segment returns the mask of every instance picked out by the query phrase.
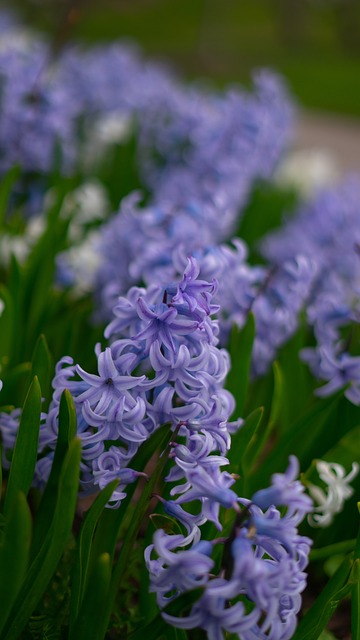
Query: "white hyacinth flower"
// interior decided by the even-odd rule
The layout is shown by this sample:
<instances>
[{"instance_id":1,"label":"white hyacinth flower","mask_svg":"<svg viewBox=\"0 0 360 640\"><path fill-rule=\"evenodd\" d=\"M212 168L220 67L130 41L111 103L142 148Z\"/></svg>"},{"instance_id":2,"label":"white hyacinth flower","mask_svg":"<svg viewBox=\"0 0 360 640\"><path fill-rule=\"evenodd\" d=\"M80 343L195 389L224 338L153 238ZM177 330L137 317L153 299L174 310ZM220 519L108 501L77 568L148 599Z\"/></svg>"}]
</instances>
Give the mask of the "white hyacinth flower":
<instances>
[{"instance_id":1,"label":"white hyacinth flower","mask_svg":"<svg viewBox=\"0 0 360 640\"><path fill-rule=\"evenodd\" d=\"M313 513L308 517L309 525L319 527L325 527L331 524L334 516L342 510L345 500L349 498L353 493L353 489L349 484L359 472L359 465L354 461L352 465L352 469L347 476L343 466L337 463L333 463L320 460L316 464L316 468L320 478L326 484L326 489L324 490L318 486L311 484L308 485L309 492L314 501L317 505L314 509Z\"/></svg>"},{"instance_id":2,"label":"white hyacinth flower","mask_svg":"<svg viewBox=\"0 0 360 640\"><path fill-rule=\"evenodd\" d=\"M62 205L61 214L63 218L71 218L68 232L69 240L73 243L82 241L86 233L85 228L87 224L104 221L110 208L106 190L99 181L94 179L84 183L75 190L67 194Z\"/></svg>"},{"instance_id":3,"label":"white hyacinth flower","mask_svg":"<svg viewBox=\"0 0 360 640\"><path fill-rule=\"evenodd\" d=\"M103 145L107 145L117 143L126 143L131 135L133 122L131 116L121 111L117 111L104 115L102 115L95 123L92 129L93 135L97 142Z\"/></svg>"},{"instance_id":4,"label":"white hyacinth flower","mask_svg":"<svg viewBox=\"0 0 360 640\"><path fill-rule=\"evenodd\" d=\"M5 233L1 234L0 241L0 264L6 266L10 263L12 255L13 255L20 264L24 263L28 256L31 249L45 230L45 220L43 216L39 215L30 219L22 235L14 235Z\"/></svg>"},{"instance_id":5,"label":"white hyacinth flower","mask_svg":"<svg viewBox=\"0 0 360 640\"><path fill-rule=\"evenodd\" d=\"M133 131L133 120L130 115L121 111L114 111L99 117L96 121L92 123L86 134L86 141L82 156L82 161L84 166L87 170L91 170L102 162L112 145L125 145L129 140Z\"/></svg>"},{"instance_id":6,"label":"white hyacinth flower","mask_svg":"<svg viewBox=\"0 0 360 640\"><path fill-rule=\"evenodd\" d=\"M10 262L12 256L16 256L15 257L19 263L23 263L26 259L28 255L30 249L30 245L25 235L21 236L4 233L1 235L0 242L0 261L1 265L7 266Z\"/></svg>"},{"instance_id":7,"label":"white hyacinth flower","mask_svg":"<svg viewBox=\"0 0 360 640\"><path fill-rule=\"evenodd\" d=\"M314 148L306 149L296 150L288 154L280 165L275 176L275 182L282 187L292 188L299 192L302 198L307 199L311 197L319 190L330 186L340 179L340 171L336 160L331 152L327 150Z\"/></svg>"},{"instance_id":8,"label":"white hyacinth flower","mask_svg":"<svg viewBox=\"0 0 360 640\"><path fill-rule=\"evenodd\" d=\"M101 262L101 256L98 249L101 237L99 230L92 230L87 235L83 242L79 245L74 246L59 254L58 259L72 279L72 292L75 297L80 297L92 292L94 290L96 274Z\"/></svg>"}]
</instances>

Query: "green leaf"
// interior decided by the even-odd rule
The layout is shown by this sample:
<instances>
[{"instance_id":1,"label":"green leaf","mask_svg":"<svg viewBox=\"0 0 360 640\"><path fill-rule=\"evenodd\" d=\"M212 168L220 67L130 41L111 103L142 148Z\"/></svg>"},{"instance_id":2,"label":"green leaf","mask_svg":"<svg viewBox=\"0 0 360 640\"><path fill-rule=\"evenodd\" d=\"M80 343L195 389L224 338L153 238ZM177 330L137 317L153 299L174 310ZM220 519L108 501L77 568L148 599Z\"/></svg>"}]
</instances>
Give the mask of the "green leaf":
<instances>
[{"instance_id":1,"label":"green leaf","mask_svg":"<svg viewBox=\"0 0 360 640\"><path fill-rule=\"evenodd\" d=\"M49 305L53 297L53 286L55 270L55 258L58 252L65 248L66 231L68 222L61 220L59 216L64 194L60 194L47 216L47 224L44 232L32 248L27 258L23 272L22 293L22 298L21 302L23 310L26 311L25 340L24 348L26 354L33 346L38 336L42 331L44 320L47 316ZM36 296L33 295L36 290Z\"/></svg>"},{"instance_id":2,"label":"green leaf","mask_svg":"<svg viewBox=\"0 0 360 640\"><path fill-rule=\"evenodd\" d=\"M13 186L18 179L20 175L20 166L14 166L6 173L2 179L0 186L0 229L4 225L8 202L11 192Z\"/></svg>"},{"instance_id":3,"label":"green leaf","mask_svg":"<svg viewBox=\"0 0 360 640\"><path fill-rule=\"evenodd\" d=\"M70 634L73 634L73 626L78 615L80 605L83 600L87 579L93 536L100 516L104 508L108 502L113 492L118 484L118 480L114 480L105 487L100 493L85 516L78 539L76 564L74 568L70 604Z\"/></svg>"},{"instance_id":4,"label":"green leaf","mask_svg":"<svg viewBox=\"0 0 360 640\"><path fill-rule=\"evenodd\" d=\"M168 535L175 534L184 534L177 520L176 519L166 515L155 513L152 514L150 514L149 519L156 530L163 529Z\"/></svg>"},{"instance_id":5,"label":"green leaf","mask_svg":"<svg viewBox=\"0 0 360 640\"><path fill-rule=\"evenodd\" d=\"M41 403L41 392L39 383L37 377L35 377L29 389L21 415L20 424L15 444L5 497L4 506L4 513L6 514L19 491L27 495L33 480L34 472L37 459L38 443L40 425Z\"/></svg>"},{"instance_id":6,"label":"green leaf","mask_svg":"<svg viewBox=\"0 0 360 640\"><path fill-rule=\"evenodd\" d=\"M27 573L22 587L14 605L11 617L6 626L2 640L18 640L20 634L43 594L57 567L71 532L78 494L79 475L81 454L81 439L74 439L70 445L69 450L65 458L59 480L57 500L53 519L44 543L29 569Z\"/></svg>"},{"instance_id":7,"label":"green leaf","mask_svg":"<svg viewBox=\"0 0 360 640\"><path fill-rule=\"evenodd\" d=\"M241 330L234 324L231 332L229 345L229 349L231 361L231 368L227 377L226 387L234 396L236 403L234 414L236 418L242 415L244 408L248 389L251 361L251 356L255 332L255 320L253 314L249 313L246 323Z\"/></svg>"},{"instance_id":8,"label":"green leaf","mask_svg":"<svg viewBox=\"0 0 360 640\"><path fill-rule=\"evenodd\" d=\"M59 460L63 456L69 445L76 436L77 430L77 419L76 410L73 398L69 390L65 389L61 396L59 410L59 432L58 436L59 450Z\"/></svg>"},{"instance_id":9,"label":"green leaf","mask_svg":"<svg viewBox=\"0 0 360 640\"><path fill-rule=\"evenodd\" d=\"M30 359L30 355L25 357L25 341L27 310L23 305L24 279L24 271L14 255L11 256L9 273L7 285L12 300L13 312L13 329L12 358L13 364L19 364L26 360Z\"/></svg>"},{"instance_id":10,"label":"green leaf","mask_svg":"<svg viewBox=\"0 0 360 640\"><path fill-rule=\"evenodd\" d=\"M274 384L274 393L271 408L270 418L269 423L271 428L280 421L283 406L284 396L284 377L279 363L275 361L273 364Z\"/></svg>"},{"instance_id":11,"label":"green leaf","mask_svg":"<svg viewBox=\"0 0 360 640\"><path fill-rule=\"evenodd\" d=\"M292 428L293 423L307 410L309 405L313 400L313 391L314 381L312 377L308 366L300 359L299 354L302 348L306 345L307 335L307 329L305 320L303 320L298 331L282 348L279 353L277 358L283 374L283 383L284 387L282 413L282 418L280 426L281 432L285 432Z\"/></svg>"},{"instance_id":12,"label":"green leaf","mask_svg":"<svg viewBox=\"0 0 360 640\"><path fill-rule=\"evenodd\" d=\"M297 196L295 190L291 189L281 189L263 181L259 181L256 185L241 218L240 225L237 235L247 243L250 249L250 261L255 261L255 265L263 258L256 252L257 241L275 228L280 227L283 221L284 211L291 211L296 204Z\"/></svg>"},{"instance_id":13,"label":"green leaf","mask_svg":"<svg viewBox=\"0 0 360 640\"><path fill-rule=\"evenodd\" d=\"M173 435L169 423L165 423L154 432L147 441L144 442L139 448L135 456L131 461L131 468L139 471L143 471L156 451L158 450L162 451L166 446L169 437Z\"/></svg>"},{"instance_id":14,"label":"green leaf","mask_svg":"<svg viewBox=\"0 0 360 640\"><path fill-rule=\"evenodd\" d=\"M353 564L351 557L347 557L333 576L329 581L313 605L300 622L294 635L292 640L317 640L331 618L334 612L343 598L350 592L352 585L349 581Z\"/></svg>"},{"instance_id":15,"label":"green leaf","mask_svg":"<svg viewBox=\"0 0 360 640\"><path fill-rule=\"evenodd\" d=\"M261 466L251 478L251 492L265 486L274 470L279 471L285 468L288 462L289 456L294 454L298 457L301 466L309 466L314 457L321 457L327 442L326 434L328 434L328 427L336 418L336 411L343 394L342 390L330 398L323 399L316 402L315 406L294 424L290 432L285 435L281 439L277 444L262 462Z\"/></svg>"},{"instance_id":16,"label":"green leaf","mask_svg":"<svg viewBox=\"0 0 360 640\"><path fill-rule=\"evenodd\" d=\"M244 485L245 479L252 462L249 458L248 451L252 449L256 449L255 444L258 437L259 430L264 414L264 407L258 407L245 419L244 423L236 433L232 436L230 449L227 456L231 465L230 469L232 473L236 473L240 475L241 481L238 486L245 492Z\"/></svg>"},{"instance_id":17,"label":"green leaf","mask_svg":"<svg viewBox=\"0 0 360 640\"><path fill-rule=\"evenodd\" d=\"M13 340L14 336L13 332L14 326L14 307L11 295L4 285L0 284L0 299L3 307L0 316L0 363L2 370L11 360L13 348Z\"/></svg>"},{"instance_id":18,"label":"green leaf","mask_svg":"<svg viewBox=\"0 0 360 640\"><path fill-rule=\"evenodd\" d=\"M147 624L142 626L138 629L131 633L128 640L150 640L159 640L163 638L167 639L167 630L169 626L162 617L161 613L158 613L156 617ZM190 591L177 597L162 610L169 615L176 617L181 617L181 614L188 612L194 603L203 595L204 591L201 587Z\"/></svg>"},{"instance_id":19,"label":"green leaf","mask_svg":"<svg viewBox=\"0 0 360 640\"><path fill-rule=\"evenodd\" d=\"M160 614L150 622L144 626L130 634L128 640L144 640L145 637L148 640L167 640L167 630L169 629L169 625L164 621Z\"/></svg>"},{"instance_id":20,"label":"green leaf","mask_svg":"<svg viewBox=\"0 0 360 640\"><path fill-rule=\"evenodd\" d=\"M52 358L44 335L41 335L38 340L35 347L32 360L32 366L31 373L32 377L37 376L39 381L43 397L49 399L50 397L51 380L52 376L53 366Z\"/></svg>"},{"instance_id":21,"label":"green leaf","mask_svg":"<svg viewBox=\"0 0 360 640\"><path fill-rule=\"evenodd\" d=\"M0 633L3 628L12 606L23 582L28 563L30 546L32 522L30 510L26 499L23 493L19 492L13 501L9 510L1 545L0 546L0 577Z\"/></svg>"},{"instance_id":22,"label":"green leaf","mask_svg":"<svg viewBox=\"0 0 360 640\"><path fill-rule=\"evenodd\" d=\"M325 559L335 555L344 554L354 550L355 549L356 541L355 539L348 540L325 546L325 547L316 548L312 549L310 553L309 558L311 562Z\"/></svg>"},{"instance_id":23,"label":"green leaf","mask_svg":"<svg viewBox=\"0 0 360 640\"><path fill-rule=\"evenodd\" d=\"M169 425L164 425L168 427L163 434L160 447L163 451L161 456L158 460L151 477L145 486L133 511L131 519L128 525L123 539L121 548L112 577L109 594L106 605L106 614L103 621L102 632L105 636L106 629L116 597L117 593L127 566L130 553L135 543L142 522L149 506L150 500L161 478L168 460L168 456L170 449L170 441L176 438L176 432L169 435ZM168 446L163 450L166 444Z\"/></svg>"},{"instance_id":24,"label":"green leaf","mask_svg":"<svg viewBox=\"0 0 360 640\"><path fill-rule=\"evenodd\" d=\"M120 508L116 509L105 509L99 521L92 546L92 556L96 558L104 552L108 552L113 557L119 533L120 528L127 514L127 510L130 505L137 483L134 483L126 488L127 497L122 502ZM165 424L155 431L149 439L142 444L134 457L131 461L131 468L138 471L143 471L157 450L164 448L170 432L169 424Z\"/></svg>"},{"instance_id":25,"label":"green leaf","mask_svg":"<svg viewBox=\"0 0 360 640\"><path fill-rule=\"evenodd\" d=\"M4 386L1 395L2 403L5 405L9 405L19 407L23 405L29 386L29 374L31 370L31 362L25 362L7 370L3 377Z\"/></svg>"},{"instance_id":26,"label":"green leaf","mask_svg":"<svg viewBox=\"0 0 360 640\"><path fill-rule=\"evenodd\" d=\"M352 589L351 598L351 604L352 602L351 610L352 634L352 638L358 640L360 637L360 571L359 573L360 565L360 526L359 531L356 543L355 551L354 555L357 566L357 574L354 581L355 583ZM358 507L360 511L360 503L358 503Z\"/></svg>"},{"instance_id":27,"label":"green leaf","mask_svg":"<svg viewBox=\"0 0 360 640\"><path fill-rule=\"evenodd\" d=\"M37 554L51 524L56 504L56 499L58 491L58 485L63 463L71 443L76 436L77 424L76 410L73 399L69 391L65 389L61 396L59 409L58 426L58 434L53 461L49 477L44 490L36 516L34 527L33 542L31 552L33 558Z\"/></svg>"},{"instance_id":28,"label":"green leaf","mask_svg":"<svg viewBox=\"0 0 360 640\"><path fill-rule=\"evenodd\" d=\"M247 449L246 457L247 471L253 465L264 448L275 427L277 427L281 419L281 415L283 404L284 387L283 384L283 376L279 364L275 361L273 364L273 390L271 406L269 418L265 428L260 428L261 424L259 423L257 430L255 431Z\"/></svg>"},{"instance_id":29,"label":"green leaf","mask_svg":"<svg viewBox=\"0 0 360 640\"><path fill-rule=\"evenodd\" d=\"M334 446L322 455L322 459L331 462L335 461L345 467L345 469L350 470L354 461L360 460L360 426L356 426L343 436L342 435L342 431L339 432L340 439Z\"/></svg>"},{"instance_id":30,"label":"green leaf","mask_svg":"<svg viewBox=\"0 0 360 640\"><path fill-rule=\"evenodd\" d=\"M125 196L131 191L140 189L144 195L144 183L140 179L138 174L137 149L137 138L135 130L125 145L124 143L114 145L108 149L106 156L102 161L97 171L97 177L104 186L105 186L113 207L117 208L120 201Z\"/></svg>"},{"instance_id":31,"label":"green leaf","mask_svg":"<svg viewBox=\"0 0 360 640\"><path fill-rule=\"evenodd\" d=\"M173 640L187 640L188 636L185 630L172 627L173 631Z\"/></svg>"},{"instance_id":32,"label":"green leaf","mask_svg":"<svg viewBox=\"0 0 360 640\"><path fill-rule=\"evenodd\" d=\"M69 636L69 640L87 640L90 638L93 640L102 640L104 636L101 632L102 624L102 613L105 609L106 602L108 597L109 586L111 577L111 559L109 554L104 553L97 559L92 573L89 578L81 608L74 627Z\"/></svg>"}]
</instances>

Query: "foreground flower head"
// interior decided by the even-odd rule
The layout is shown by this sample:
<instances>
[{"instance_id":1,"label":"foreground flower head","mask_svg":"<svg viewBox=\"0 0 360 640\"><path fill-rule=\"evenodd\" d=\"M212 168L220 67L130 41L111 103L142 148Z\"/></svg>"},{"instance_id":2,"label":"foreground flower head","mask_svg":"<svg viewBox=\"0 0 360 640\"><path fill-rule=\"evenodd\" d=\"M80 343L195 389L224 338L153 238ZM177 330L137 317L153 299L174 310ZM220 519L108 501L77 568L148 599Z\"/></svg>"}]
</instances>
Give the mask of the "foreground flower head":
<instances>
[{"instance_id":1,"label":"foreground flower head","mask_svg":"<svg viewBox=\"0 0 360 640\"><path fill-rule=\"evenodd\" d=\"M37 466L37 478L40 485L45 482L53 454L57 439L59 404L62 393L66 388L72 394L77 412L78 434L82 442L82 491L91 492L117 478L119 484L111 499L113 506L119 506L127 484L139 476L130 464L139 447L163 424L169 423L169 433L178 429L182 444L174 443L171 455L172 466L168 475L168 482L184 482L178 486L177 508L199 492L208 478L209 499L204 505L200 520L207 514L217 523L219 505L232 503L236 498L229 489L232 479L225 480L221 490L216 486L219 475L219 467L227 462L226 453L230 445L231 433L241 425L241 420L229 426L229 419L234 410L234 398L223 386L230 366L229 357L225 349L218 348L218 323L212 316L219 309L212 301L216 288L216 281L208 282L199 278L199 268L195 259L189 256L182 276L165 286L155 285L148 288L132 288L126 297L119 298L114 309L114 316L104 332L109 344L103 350L100 344L96 345L97 373L91 373L68 357L63 357L57 365L53 382L54 392L48 413L43 415L40 433L40 459ZM3 415L1 420L5 450L13 448L20 412Z\"/></svg>"},{"instance_id":2,"label":"foreground flower head","mask_svg":"<svg viewBox=\"0 0 360 640\"><path fill-rule=\"evenodd\" d=\"M180 535L170 535L161 530L156 531L152 544L145 550L145 557L151 580L151 590L156 593L158 603L161 609L179 595L200 587L204 592L192 606L188 615L176 616L163 612L164 619L173 626L184 629L202 628L209 639L223 640L227 631L242 640L269 639L276 640L288 640L295 630L297 621L296 617L301 605L301 594L306 584L306 568L311 541L298 533L297 526L306 514L312 510L312 502L304 492L305 488L296 478L299 469L297 460L292 456L287 473L273 475L271 486L254 494L251 500L236 496L234 492L217 496L207 485L198 483L191 497L200 500L202 491L203 498L217 501L223 499L222 505L232 511L232 532L228 538L208 541L198 537L194 540ZM220 568L214 561L221 556Z\"/></svg>"}]
</instances>

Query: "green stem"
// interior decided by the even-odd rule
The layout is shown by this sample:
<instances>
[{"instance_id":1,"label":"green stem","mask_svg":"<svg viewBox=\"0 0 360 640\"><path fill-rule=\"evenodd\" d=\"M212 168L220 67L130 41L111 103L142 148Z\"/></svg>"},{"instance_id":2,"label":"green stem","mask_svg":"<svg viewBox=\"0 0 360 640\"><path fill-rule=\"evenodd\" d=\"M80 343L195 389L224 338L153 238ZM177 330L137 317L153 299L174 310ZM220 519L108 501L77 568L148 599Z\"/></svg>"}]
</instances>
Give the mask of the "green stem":
<instances>
[{"instance_id":1,"label":"green stem","mask_svg":"<svg viewBox=\"0 0 360 640\"><path fill-rule=\"evenodd\" d=\"M356 538L337 543L316 549L312 550L309 557L311 561L316 561L324 559L329 557L333 555L345 554L354 550L356 543Z\"/></svg>"},{"instance_id":2,"label":"green stem","mask_svg":"<svg viewBox=\"0 0 360 640\"><path fill-rule=\"evenodd\" d=\"M352 640L360 640L360 580L359 573L357 579L352 589L351 598L351 610ZM359 531L356 543L354 555L354 560L355 562L360 560L360 526ZM358 503L359 512L360 510L360 503Z\"/></svg>"}]
</instances>

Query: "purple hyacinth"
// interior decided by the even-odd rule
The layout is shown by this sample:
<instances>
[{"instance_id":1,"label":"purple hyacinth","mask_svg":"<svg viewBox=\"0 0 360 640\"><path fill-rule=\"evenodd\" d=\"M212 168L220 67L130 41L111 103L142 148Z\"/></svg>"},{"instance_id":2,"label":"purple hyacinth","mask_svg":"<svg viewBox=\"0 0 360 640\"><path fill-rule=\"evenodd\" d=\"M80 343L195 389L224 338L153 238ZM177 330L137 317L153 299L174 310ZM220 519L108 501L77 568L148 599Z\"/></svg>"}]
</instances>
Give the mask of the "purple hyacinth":
<instances>
[{"instance_id":1,"label":"purple hyacinth","mask_svg":"<svg viewBox=\"0 0 360 640\"><path fill-rule=\"evenodd\" d=\"M104 250L107 254L98 274L101 293L101 308L108 308L118 293L132 282L142 279L149 284L157 282L169 282L187 269L186 247L190 248L192 254L196 257L201 279L217 279L217 290L211 291L212 299L220 307L219 320L220 337L222 344L226 344L232 324L243 326L250 311L254 313L257 328L254 347L252 371L254 376L264 374L275 357L277 351L296 330L300 312L310 297L317 272L315 262L303 255L292 257L276 269L248 265L246 261L246 246L237 238L231 245L217 244L209 236L212 225L207 223L205 232L186 223L186 210L177 213L177 234L168 233L172 217L152 208L142 211L134 207L135 197L131 197L123 205L124 209L122 215L110 222L104 233ZM187 289L192 286L187 275L180 287L181 300L185 299ZM124 307L121 303L114 313L124 315ZM124 261L115 260L115 242L117 256L119 252ZM206 293L202 292L202 304L206 304ZM133 244L134 258L128 252ZM110 326L117 326L115 319ZM126 261L130 266L125 269Z\"/></svg>"},{"instance_id":2,"label":"purple hyacinth","mask_svg":"<svg viewBox=\"0 0 360 640\"><path fill-rule=\"evenodd\" d=\"M310 366L314 375L327 383L316 392L323 396L328 395L348 384L346 395L353 403L360 404L360 372L358 356L352 353L351 334L348 340L344 339L343 332L353 323L359 324L359 291L358 284L360 273L359 243L360 239L359 212L360 184L356 178L349 178L336 187L325 189L317 194L312 200L299 208L288 221L284 228L265 239L263 243L263 253L274 262L278 264L287 259L295 252L300 252L316 265L316 276L313 283L307 307L307 319L314 332L317 343L315 347L305 349L302 353L302 357Z\"/></svg>"},{"instance_id":3,"label":"purple hyacinth","mask_svg":"<svg viewBox=\"0 0 360 640\"><path fill-rule=\"evenodd\" d=\"M164 619L173 626L185 629L202 628L209 639L223 640L227 631L242 640L268 639L277 640L289 640L295 631L297 620L296 616L301 606L301 594L306 585L306 568L311 541L298 533L297 526L307 513L312 510L312 502L304 493L304 488L296 478L299 469L297 460L293 457L285 474L274 474L271 486L256 493L250 500L235 496L235 503L245 505L244 509L234 510L235 517L231 537L210 542L194 536L170 535L159 529L155 534L153 542L145 551L145 559L150 575L150 590L156 593L157 601L161 609L179 595L200 587L203 592L187 614L180 617L163 612ZM196 499L219 501L219 496L209 489L208 483L197 484ZM225 544L219 571L214 574L215 565L212 555L214 548ZM167 511L176 518L176 509ZM277 507L287 507L285 512L280 511ZM187 532L191 531L191 525L187 522ZM230 498L227 507L233 507ZM183 512L179 521L184 522Z\"/></svg>"},{"instance_id":4,"label":"purple hyacinth","mask_svg":"<svg viewBox=\"0 0 360 640\"><path fill-rule=\"evenodd\" d=\"M120 504L126 485L139 476L130 466L137 449L164 423L169 423L169 430L178 429L182 444L174 443L170 458L172 463L167 482L184 481L190 485L181 488L182 496L175 499L176 509L194 493L203 491L202 487L209 478L209 497L199 518L209 517L217 523L220 503L228 505L237 499L230 489L233 479L219 472L219 466L227 463L226 453L230 445L231 433L241 425L241 421L229 425L229 418L234 409L234 398L223 388L230 365L227 351L217 348L218 324L211 316L217 309L212 300L217 284L200 279L197 261L190 257L181 277L167 286L130 289L128 298L120 297L114 310L116 314L104 333L111 341L104 349L96 345L98 374L89 373L67 356L58 363L53 383L54 391L48 413L43 416L40 440L40 461L37 470L39 483L47 479L40 474L49 472L50 464L45 464L45 458L51 459L56 442L59 405L62 391L68 388L74 399L78 422L78 434L82 441L82 489L87 492L103 486L116 477L120 483L112 498L113 506ZM18 416L3 419L6 448L10 448ZM217 478L222 489L216 488Z\"/></svg>"},{"instance_id":5,"label":"purple hyacinth","mask_svg":"<svg viewBox=\"0 0 360 640\"><path fill-rule=\"evenodd\" d=\"M66 173L73 165L76 154L75 142L76 138L76 119L79 114L79 106L71 92L71 88L63 85L58 79L55 66L51 64L51 53L49 47L38 39L33 41L26 40L21 44L15 39L14 47L10 43L0 51L1 100L0 121L0 171L4 172L15 164L19 164L26 171L37 171L48 174L54 164L56 145L60 143L62 158L62 168Z\"/></svg>"}]
</instances>

